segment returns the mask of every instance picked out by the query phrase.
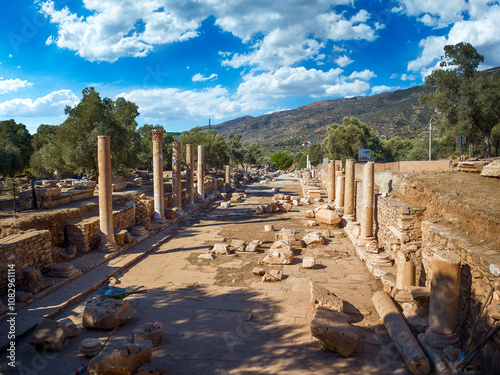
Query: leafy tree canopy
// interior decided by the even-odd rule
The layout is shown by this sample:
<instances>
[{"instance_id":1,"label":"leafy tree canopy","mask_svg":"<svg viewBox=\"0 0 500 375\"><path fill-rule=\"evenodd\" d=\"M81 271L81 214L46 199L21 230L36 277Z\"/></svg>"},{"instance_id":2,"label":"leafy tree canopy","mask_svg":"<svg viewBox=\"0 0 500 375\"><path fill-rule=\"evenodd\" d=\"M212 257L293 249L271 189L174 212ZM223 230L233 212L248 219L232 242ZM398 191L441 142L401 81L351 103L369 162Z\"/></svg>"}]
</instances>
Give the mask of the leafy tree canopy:
<instances>
[{"instance_id":1,"label":"leafy tree canopy","mask_svg":"<svg viewBox=\"0 0 500 375\"><path fill-rule=\"evenodd\" d=\"M25 125L20 123L18 125L14 120L10 120L0 121L0 147L12 157L14 157L14 154L19 155L21 166L18 170L21 170L29 165L29 161L32 153L33 153L33 148L31 143L32 137ZM15 166L19 163L15 162ZM15 151L16 148L18 152Z\"/></svg>"},{"instance_id":2,"label":"leafy tree canopy","mask_svg":"<svg viewBox=\"0 0 500 375\"><path fill-rule=\"evenodd\" d=\"M274 164L274 168L278 170L284 170L288 168L292 165L293 162L291 157L286 154L282 153L275 153L271 158L271 160Z\"/></svg>"}]
</instances>

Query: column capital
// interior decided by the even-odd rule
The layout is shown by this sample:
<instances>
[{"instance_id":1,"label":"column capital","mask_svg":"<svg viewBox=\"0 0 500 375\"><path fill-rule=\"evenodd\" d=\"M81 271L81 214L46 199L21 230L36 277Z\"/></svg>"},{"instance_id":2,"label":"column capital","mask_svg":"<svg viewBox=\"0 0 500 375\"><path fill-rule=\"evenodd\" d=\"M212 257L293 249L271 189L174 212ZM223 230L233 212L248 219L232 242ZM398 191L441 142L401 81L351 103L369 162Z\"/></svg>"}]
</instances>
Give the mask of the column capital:
<instances>
[{"instance_id":1,"label":"column capital","mask_svg":"<svg viewBox=\"0 0 500 375\"><path fill-rule=\"evenodd\" d=\"M165 134L165 130L152 129L152 137L153 141L157 140L158 141L162 141L163 135L164 132Z\"/></svg>"}]
</instances>

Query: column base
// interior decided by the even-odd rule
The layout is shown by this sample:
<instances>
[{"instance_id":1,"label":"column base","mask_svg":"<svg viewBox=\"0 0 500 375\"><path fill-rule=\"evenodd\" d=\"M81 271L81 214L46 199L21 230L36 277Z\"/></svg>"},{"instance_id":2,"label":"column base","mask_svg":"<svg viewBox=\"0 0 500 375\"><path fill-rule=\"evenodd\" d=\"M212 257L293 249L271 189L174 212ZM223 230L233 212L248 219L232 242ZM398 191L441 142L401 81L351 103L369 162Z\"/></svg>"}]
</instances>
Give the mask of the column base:
<instances>
[{"instance_id":1,"label":"column base","mask_svg":"<svg viewBox=\"0 0 500 375\"><path fill-rule=\"evenodd\" d=\"M375 240L375 237L371 236L373 237L359 237L356 242L357 246L362 247L364 247L366 244L371 242Z\"/></svg>"},{"instance_id":2,"label":"column base","mask_svg":"<svg viewBox=\"0 0 500 375\"><path fill-rule=\"evenodd\" d=\"M344 211L344 207L342 206L337 206L339 207L335 207L335 212L336 212L343 215Z\"/></svg>"},{"instance_id":3,"label":"column base","mask_svg":"<svg viewBox=\"0 0 500 375\"><path fill-rule=\"evenodd\" d=\"M347 228L351 229L352 228L356 226L360 227L360 223L354 220L350 221L348 221L346 227Z\"/></svg>"},{"instance_id":4,"label":"column base","mask_svg":"<svg viewBox=\"0 0 500 375\"><path fill-rule=\"evenodd\" d=\"M342 218L349 222L355 222L356 218L356 216L354 215L348 214L344 214Z\"/></svg>"},{"instance_id":5,"label":"column base","mask_svg":"<svg viewBox=\"0 0 500 375\"><path fill-rule=\"evenodd\" d=\"M438 349L442 349L448 346L457 344L460 341L455 331L453 334L443 334L437 333L433 331L428 327L424 334L424 338L427 344L434 348Z\"/></svg>"},{"instance_id":6,"label":"column base","mask_svg":"<svg viewBox=\"0 0 500 375\"><path fill-rule=\"evenodd\" d=\"M117 251L119 247L116 243L112 244L108 243L101 243L98 248L97 250L100 252L107 253L111 253Z\"/></svg>"}]
</instances>

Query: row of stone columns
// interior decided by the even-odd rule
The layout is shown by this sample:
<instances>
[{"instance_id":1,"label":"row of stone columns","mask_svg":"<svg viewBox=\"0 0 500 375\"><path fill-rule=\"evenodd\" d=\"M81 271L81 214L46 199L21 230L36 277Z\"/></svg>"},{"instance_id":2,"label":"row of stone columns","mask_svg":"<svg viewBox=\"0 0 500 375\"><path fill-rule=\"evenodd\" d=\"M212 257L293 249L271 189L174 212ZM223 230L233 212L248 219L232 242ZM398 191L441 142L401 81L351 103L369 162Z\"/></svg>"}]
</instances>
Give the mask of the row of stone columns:
<instances>
[{"instance_id":1,"label":"row of stone columns","mask_svg":"<svg viewBox=\"0 0 500 375\"><path fill-rule=\"evenodd\" d=\"M114 237L114 230L112 206L112 182L110 136L98 136L98 158L99 180L99 212L101 239L99 250L105 252L115 251L117 247ZM165 223L164 209L163 155L162 144L164 130L152 130L153 154L153 184L154 206L154 221L159 224ZM181 160L181 142L174 142L172 156L172 174L173 206L182 209ZM186 179L188 203L193 204L195 200L194 177L194 149L192 144L186 144ZM199 145L198 150L198 174L197 193L204 200L204 145ZM226 184L228 180L229 167L226 167Z\"/></svg>"}]
</instances>

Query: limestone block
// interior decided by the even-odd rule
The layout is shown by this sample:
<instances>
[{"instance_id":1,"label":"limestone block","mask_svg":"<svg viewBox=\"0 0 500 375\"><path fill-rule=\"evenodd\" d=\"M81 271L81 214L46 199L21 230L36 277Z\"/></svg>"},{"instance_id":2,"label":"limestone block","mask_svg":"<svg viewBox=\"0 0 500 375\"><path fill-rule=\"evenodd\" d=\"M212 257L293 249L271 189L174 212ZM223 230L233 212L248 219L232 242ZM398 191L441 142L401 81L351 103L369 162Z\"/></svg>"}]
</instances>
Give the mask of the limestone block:
<instances>
[{"instance_id":1,"label":"limestone block","mask_svg":"<svg viewBox=\"0 0 500 375\"><path fill-rule=\"evenodd\" d=\"M37 348L58 351L60 351L63 343L66 337L64 328L64 324L59 322L44 318L42 318L34 332L29 342Z\"/></svg>"},{"instance_id":2,"label":"limestone block","mask_svg":"<svg viewBox=\"0 0 500 375\"><path fill-rule=\"evenodd\" d=\"M168 219L175 219L178 209L179 208L175 207L173 208L165 208L164 212L165 214L165 218Z\"/></svg>"},{"instance_id":3,"label":"limestone block","mask_svg":"<svg viewBox=\"0 0 500 375\"><path fill-rule=\"evenodd\" d=\"M303 213L306 218L315 218L315 215L313 210L305 210Z\"/></svg>"},{"instance_id":4,"label":"limestone block","mask_svg":"<svg viewBox=\"0 0 500 375\"><path fill-rule=\"evenodd\" d=\"M97 296L85 305L82 322L84 327L94 329L112 329L130 320L135 314L138 311L132 307L128 301L110 299L104 295Z\"/></svg>"},{"instance_id":5,"label":"limestone block","mask_svg":"<svg viewBox=\"0 0 500 375\"><path fill-rule=\"evenodd\" d=\"M281 231L275 234L275 241L279 241L279 240L292 242L295 241L295 235L296 231L294 229L282 228Z\"/></svg>"},{"instance_id":6,"label":"limestone block","mask_svg":"<svg viewBox=\"0 0 500 375\"><path fill-rule=\"evenodd\" d=\"M43 277L40 270L35 269L31 267L27 267L22 270L21 281L20 285L19 290L35 294L44 289L54 284L52 282L46 281Z\"/></svg>"},{"instance_id":7,"label":"limestone block","mask_svg":"<svg viewBox=\"0 0 500 375\"><path fill-rule=\"evenodd\" d=\"M220 207L223 208L227 208L231 207L231 202L229 201L225 201L227 202L221 202Z\"/></svg>"},{"instance_id":8,"label":"limestone block","mask_svg":"<svg viewBox=\"0 0 500 375\"><path fill-rule=\"evenodd\" d=\"M306 245L317 244L325 244L328 242L327 240L320 231L314 231L316 232L311 232L305 235L302 240Z\"/></svg>"},{"instance_id":9,"label":"limestone block","mask_svg":"<svg viewBox=\"0 0 500 375\"><path fill-rule=\"evenodd\" d=\"M483 167L482 171L481 172L481 176L491 177L495 177L500 178L500 160L496 160Z\"/></svg>"},{"instance_id":10,"label":"limestone block","mask_svg":"<svg viewBox=\"0 0 500 375\"><path fill-rule=\"evenodd\" d=\"M95 181L73 181L73 187L76 189L80 190L95 189L96 187L97 182Z\"/></svg>"},{"instance_id":11,"label":"limestone block","mask_svg":"<svg viewBox=\"0 0 500 375\"><path fill-rule=\"evenodd\" d=\"M45 198L57 196L61 195L61 189L58 187L51 187L49 188L36 188L36 192L40 197Z\"/></svg>"},{"instance_id":12,"label":"limestone block","mask_svg":"<svg viewBox=\"0 0 500 375\"><path fill-rule=\"evenodd\" d=\"M70 338L78 336L78 330L76 326L71 319L67 318L66 319L62 319L60 322L63 326L63 327L66 337Z\"/></svg>"},{"instance_id":13,"label":"limestone block","mask_svg":"<svg viewBox=\"0 0 500 375\"><path fill-rule=\"evenodd\" d=\"M162 324L158 322L151 323L149 322L144 324L140 327L137 327L133 332L133 341L136 343L143 340L150 340L155 348L160 343L162 336Z\"/></svg>"},{"instance_id":14,"label":"limestone block","mask_svg":"<svg viewBox=\"0 0 500 375\"><path fill-rule=\"evenodd\" d=\"M304 257L303 260L301 267L307 269L311 269L315 268L315 258L313 257Z\"/></svg>"},{"instance_id":15,"label":"limestone block","mask_svg":"<svg viewBox=\"0 0 500 375\"><path fill-rule=\"evenodd\" d=\"M265 212L265 207L263 206L257 206L256 209L256 214L261 214Z\"/></svg>"},{"instance_id":16,"label":"limestone block","mask_svg":"<svg viewBox=\"0 0 500 375\"><path fill-rule=\"evenodd\" d=\"M167 373L167 365L166 361L162 360L158 360L152 359L154 360L150 363L145 364L141 366L138 370L137 375L166 375Z\"/></svg>"},{"instance_id":17,"label":"limestone block","mask_svg":"<svg viewBox=\"0 0 500 375\"><path fill-rule=\"evenodd\" d=\"M341 219L339 215L334 211L325 209L321 209L316 213L315 217L316 221L324 223L331 225L338 226L340 223Z\"/></svg>"},{"instance_id":18,"label":"limestone block","mask_svg":"<svg viewBox=\"0 0 500 375\"><path fill-rule=\"evenodd\" d=\"M246 246L245 251L248 252L254 252L258 250L262 245L262 241L258 240L253 240Z\"/></svg>"},{"instance_id":19,"label":"limestone block","mask_svg":"<svg viewBox=\"0 0 500 375\"><path fill-rule=\"evenodd\" d=\"M273 225L265 225L264 227L264 231L269 232L271 232L275 230Z\"/></svg>"},{"instance_id":20,"label":"limestone block","mask_svg":"<svg viewBox=\"0 0 500 375\"><path fill-rule=\"evenodd\" d=\"M288 212L292 209L293 205L290 203L282 203L280 206L280 211L284 212Z\"/></svg>"},{"instance_id":21,"label":"limestone block","mask_svg":"<svg viewBox=\"0 0 500 375\"><path fill-rule=\"evenodd\" d=\"M130 343L124 340L112 346L106 347L96 356L89 362L88 369L90 375L123 375L136 374L139 368L143 365L151 362L152 358L153 347L152 342L148 340L140 341L136 343Z\"/></svg>"},{"instance_id":22,"label":"limestone block","mask_svg":"<svg viewBox=\"0 0 500 375\"><path fill-rule=\"evenodd\" d=\"M207 260L211 260L215 259L215 255L214 255L211 253L203 253L198 256L198 259Z\"/></svg>"},{"instance_id":23,"label":"limestone block","mask_svg":"<svg viewBox=\"0 0 500 375\"><path fill-rule=\"evenodd\" d=\"M315 282L310 282L311 290L311 297L310 302L314 313L318 307L322 307L326 308L340 312L344 312L344 301L334 293L319 284Z\"/></svg>"},{"instance_id":24,"label":"limestone block","mask_svg":"<svg viewBox=\"0 0 500 375\"><path fill-rule=\"evenodd\" d=\"M282 271L280 270L270 270L269 272L265 273L262 279L263 282L277 282L282 280Z\"/></svg>"},{"instance_id":25,"label":"limestone block","mask_svg":"<svg viewBox=\"0 0 500 375\"><path fill-rule=\"evenodd\" d=\"M343 313L320 307L318 307L310 324L311 332L313 336L317 338L322 346L329 350L337 353L345 357L351 357L360 343L361 339L357 331L356 327L349 324L350 320L349 316Z\"/></svg>"},{"instance_id":26,"label":"limestone block","mask_svg":"<svg viewBox=\"0 0 500 375\"><path fill-rule=\"evenodd\" d=\"M246 246L246 242L243 240L236 239L232 239L231 243L230 245L233 250L238 251L245 251Z\"/></svg>"},{"instance_id":27,"label":"limestone block","mask_svg":"<svg viewBox=\"0 0 500 375\"><path fill-rule=\"evenodd\" d=\"M309 220L306 222L306 226L308 227L312 227L320 225L314 220Z\"/></svg>"},{"instance_id":28,"label":"limestone block","mask_svg":"<svg viewBox=\"0 0 500 375\"><path fill-rule=\"evenodd\" d=\"M212 247L211 253L217 255L225 255L230 254L229 247L229 245L221 243L216 243L213 248Z\"/></svg>"},{"instance_id":29,"label":"limestone block","mask_svg":"<svg viewBox=\"0 0 500 375\"><path fill-rule=\"evenodd\" d=\"M252 271L253 274L257 276L262 276L266 273L264 269L261 267L254 267Z\"/></svg>"},{"instance_id":30,"label":"limestone block","mask_svg":"<svg viewBox=\"0 0 500 375\"><path fill-rule=\"evenodd\" d=\"M294 253L290 244L291 243L287 241L281 240L274 242L269 251L262 261L269 264L292 264L294 257Z\"/></svg>"}]
</instances>

